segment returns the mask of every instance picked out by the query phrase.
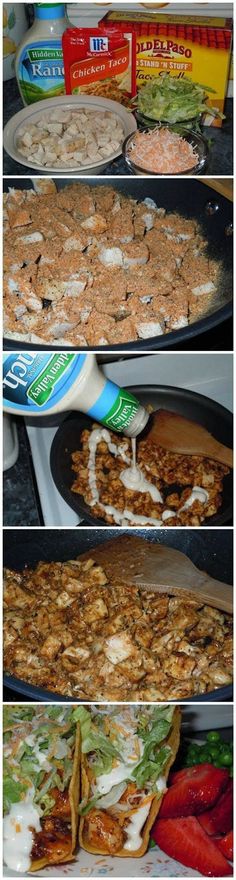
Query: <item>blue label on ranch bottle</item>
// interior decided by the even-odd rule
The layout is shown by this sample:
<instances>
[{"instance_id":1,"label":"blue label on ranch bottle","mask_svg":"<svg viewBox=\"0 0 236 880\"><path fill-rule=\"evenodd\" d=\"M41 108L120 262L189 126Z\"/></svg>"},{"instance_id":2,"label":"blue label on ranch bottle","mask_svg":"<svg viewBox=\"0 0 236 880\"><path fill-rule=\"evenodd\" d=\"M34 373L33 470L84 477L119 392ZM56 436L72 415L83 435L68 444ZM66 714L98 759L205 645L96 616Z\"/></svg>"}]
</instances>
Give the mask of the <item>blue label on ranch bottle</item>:
<instances>
[{"instance_id":1,"label":"blue label on ranch bottle","mask_svg":"<svg viewBox=\"0 0 236 880\"><path fill-rule=\"evenodd\" d=\"M64 74L64 66L61 40L48 40L38 42L33 42L23 48L18 61L18 76L19 86L24 100L27 105L48 98L55 98L65 93Z\"/></svg>"}]
</instances>

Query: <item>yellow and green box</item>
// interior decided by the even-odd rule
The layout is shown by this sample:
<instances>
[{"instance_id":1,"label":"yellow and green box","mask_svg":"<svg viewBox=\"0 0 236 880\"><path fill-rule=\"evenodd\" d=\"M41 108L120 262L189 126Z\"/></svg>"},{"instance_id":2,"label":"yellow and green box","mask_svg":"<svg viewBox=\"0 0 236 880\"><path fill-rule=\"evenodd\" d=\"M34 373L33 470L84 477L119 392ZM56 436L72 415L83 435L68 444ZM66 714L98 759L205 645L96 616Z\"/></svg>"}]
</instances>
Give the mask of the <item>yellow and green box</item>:
<instances>
[{"instance_id":1,"label":"yellow and green box","mask_svg":"<svg viewBox=\"0 0 236 880\"><path fill-rule=\"evenodd\" d=\"M127 26L135 30L136 38L136 83L138 91L148 81L154 78L161 77L165 73L178 78L186 76L195 82L204 85L206 92L213 88L214 94L210 90L206 106L209 110L203 120L208 125L221 126L221 119L211 116L211 107L216 107L223 113L228 82L231 54L232 30L232 20L225 18L176 15L151 13L112 11L106 15L104 21L111 26Z\"/></svg>"}]
</instances>

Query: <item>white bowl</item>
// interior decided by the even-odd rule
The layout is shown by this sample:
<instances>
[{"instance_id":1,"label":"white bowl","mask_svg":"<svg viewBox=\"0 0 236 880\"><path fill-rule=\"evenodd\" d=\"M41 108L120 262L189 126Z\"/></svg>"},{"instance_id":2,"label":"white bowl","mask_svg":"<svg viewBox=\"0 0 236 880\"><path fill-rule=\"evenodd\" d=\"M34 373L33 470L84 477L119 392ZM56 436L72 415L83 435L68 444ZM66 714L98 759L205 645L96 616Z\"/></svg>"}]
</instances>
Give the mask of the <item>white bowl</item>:
<instances>
[{"instance_id":1,"label":"white bowl","mask_svg":"<svg viewBox=\"0 0 236 880\"><path fill-rule=\"evenodd\" d=\"M48 112L50 109L55 110L56 107L75 111L76 107L103 113L107 111L112 112L119 118L123 125L124 129L124 140L137 130L137 124L132 112L128 111L121 103L104 98L99 98L91 96L81 95L77 95L69 96L65 95L57 98L46 99L32 104L26 107L13 116L5 126L3 134L3 144L6 151L15 161L30 169L35 168L39 173L48 174L63 174L70 175L78 171L80 175L87 175L88 173L93 175L101 173L107 166L111 162L122 154L122 143L118 150L105 159L102 159L95 167L92 163L83 167L76 165L67 169L66 167L46 167L31 160L27 160L20 152L17 146L18 132L22 125L27 123L30 124L37 122L43 113Z\"/></svg>"}]
</instances>

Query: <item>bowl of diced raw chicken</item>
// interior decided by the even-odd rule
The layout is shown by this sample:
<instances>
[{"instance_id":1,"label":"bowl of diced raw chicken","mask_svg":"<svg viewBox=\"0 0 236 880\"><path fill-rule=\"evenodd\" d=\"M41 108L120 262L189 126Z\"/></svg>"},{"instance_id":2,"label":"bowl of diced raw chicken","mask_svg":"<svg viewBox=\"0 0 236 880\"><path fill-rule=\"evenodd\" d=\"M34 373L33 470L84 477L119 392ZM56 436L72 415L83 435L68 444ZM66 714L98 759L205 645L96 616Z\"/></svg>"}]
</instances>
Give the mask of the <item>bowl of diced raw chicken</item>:
<instances>
[{"instance_id":1,"label":"bowl of diced raw chicken","mask_svg":"<svg viewBox=\"0 0 236 880\"><path fill-rule=\"evenodd\" d=\"M47 99L28 106L13 116L5 126L3 141L6 152L17 162L31 169L35 169L39 172L54 174L61 173L99 174L113 161L121 155L124 140L138 129L133 114L118 102L86 95L63 96L53 99Z\"/></svg>"}]
</instances>

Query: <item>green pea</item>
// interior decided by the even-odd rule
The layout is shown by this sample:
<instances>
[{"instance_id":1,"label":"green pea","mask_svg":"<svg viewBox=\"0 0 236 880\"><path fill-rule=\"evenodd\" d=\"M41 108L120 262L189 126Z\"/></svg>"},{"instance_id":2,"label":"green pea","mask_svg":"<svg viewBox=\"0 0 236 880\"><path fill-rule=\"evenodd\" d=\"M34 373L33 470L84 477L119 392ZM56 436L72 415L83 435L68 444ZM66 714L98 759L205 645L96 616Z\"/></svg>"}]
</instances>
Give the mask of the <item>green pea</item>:
<instances>
[{"instance_id":1,"label":"green pea","mask_svg":"<svg viewBox=\"0 0 236 880\"><path fill-rule=\"evenodd\" d=\"M211 743L216 743L221 741L221 737L218 731L209 731L207 734L207 741Z\"/></svg>"},{"instance_id":2,"label":"green pea","mask_svg":"<svg viewBox=\"0 0 236 880\"><path fill-rule=\"evenodd\" d=\"M200 763L204 763L208 762L209 758L207 751L204 749L202 749L201 752L201 754L199 758Z\"/></svg>"},{"instance_id":3,"label":"green pea","mask_svg":"<svg viewBox=\"0 0 236 880\"><path fill-rule=\"evenodd\" d=\"M230 767L232 763L232 756L228 750L226 751L222 752L219 758L219 760L222 766Z\"/></svg>"},{"instance_id":4,"label":"green pea","mask_svg":"<svg viewBox=\"0 0 236 880\"><path fill-rule=\"evenodd\" d=\"M215 759L217 759L219 755L219 747L216 745L209 745L207 750L210 757L210 758Z\"/></svg>"}]
</instances>

